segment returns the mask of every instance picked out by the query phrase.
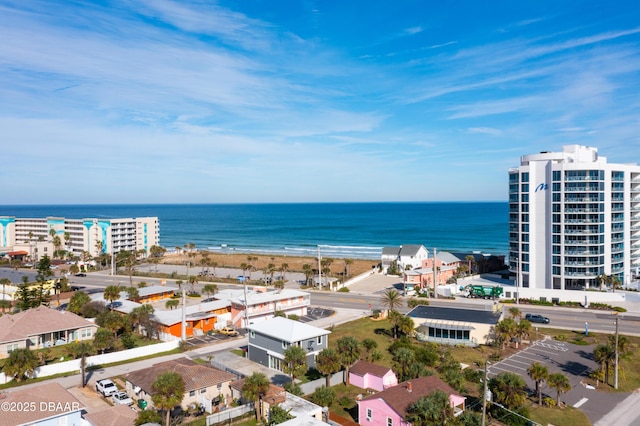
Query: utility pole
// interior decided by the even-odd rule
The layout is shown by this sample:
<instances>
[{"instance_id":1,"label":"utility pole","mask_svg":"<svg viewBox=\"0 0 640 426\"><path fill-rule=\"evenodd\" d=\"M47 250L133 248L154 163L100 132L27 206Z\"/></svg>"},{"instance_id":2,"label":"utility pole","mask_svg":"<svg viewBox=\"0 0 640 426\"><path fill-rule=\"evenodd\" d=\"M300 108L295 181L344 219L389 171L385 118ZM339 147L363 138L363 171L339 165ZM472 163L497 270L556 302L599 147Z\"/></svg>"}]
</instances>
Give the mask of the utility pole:
<instances>
[{"instance_id":1,"label":"utility pole","mask_svg":"<svg viewBox=\"0 0 640 426\"><path fill-rule=\"evenodd\" d=\"M318 253L318 257L317 255L318 261L318 271L319 285L319 289L322 289L322 279L321 264L320 245L317 246Z\"/></svg>"},{"instance_id":2,"label":"utility pole","mask_svg":"<svg viewBox=\"0 0 640 426\"><path fill-rule=\"evenodd\" d=\"M185 291L183 287L182 290L182 311L181 332L181 338L182 342L186 342L186 304Z\"/></svg>"},{"instance_id":3,"label":"utility pole","mask_svg":"<svg viewBox=\"0 0 640 426\"><path fill-rule=\"evenodd\" d=\"M483 402L482 407L482 426L486 426L486 399L488 383L487 382L487 370L489 362L485 360L484 371L484 386L482 398Z\"/></svg>"},{"instance_id":4,"label":"utility pole","mask_svg":"<svg viewBox=\"0 0 640 426\"><path fill-rule=\"evenodd\" d=\"M618 340L619 332L619 318L617 313L616 312L615 325L615 363L614 384L614 388L618 390L618 386L619 358Z\"/></svg>"},{"instance_id":5,"label":"utility pole","mask_svg":"<svg viewBox=\"0 0 640 426\"><path fill-rule=\"evenodd\" d=\"M438 299L437 290L437 262L436 255L437 249L433 247L433 271L434 291L434 298Z\"/></svg>"}]
</instances>

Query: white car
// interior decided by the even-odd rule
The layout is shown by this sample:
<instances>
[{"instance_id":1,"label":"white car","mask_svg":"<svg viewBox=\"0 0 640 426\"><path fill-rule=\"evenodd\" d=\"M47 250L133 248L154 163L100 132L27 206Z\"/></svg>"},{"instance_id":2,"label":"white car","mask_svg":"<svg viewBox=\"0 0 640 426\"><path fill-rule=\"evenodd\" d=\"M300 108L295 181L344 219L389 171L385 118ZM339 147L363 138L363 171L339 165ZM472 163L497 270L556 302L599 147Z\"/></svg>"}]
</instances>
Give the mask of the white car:
<instances>
[{"instance_id":1,"label":"white car","mask_svg":"<svg viewBox=\"0 0 640 426\"><path fill-rule=\"evenodd\" d=\"M134 401L128 396L126 392L121 391L112 395L112 402L116 405L133 405Z\"/></svg>"}]
</instances>

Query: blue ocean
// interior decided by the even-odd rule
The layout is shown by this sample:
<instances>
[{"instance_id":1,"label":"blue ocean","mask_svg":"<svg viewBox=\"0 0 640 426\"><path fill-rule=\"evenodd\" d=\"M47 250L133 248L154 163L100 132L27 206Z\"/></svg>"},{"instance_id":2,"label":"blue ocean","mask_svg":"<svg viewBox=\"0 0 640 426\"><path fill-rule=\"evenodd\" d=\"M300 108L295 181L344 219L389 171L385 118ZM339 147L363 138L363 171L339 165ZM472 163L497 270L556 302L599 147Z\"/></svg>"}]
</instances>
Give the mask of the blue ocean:
<instances>
[{"instance_id":1,"label":"blue ocean","mask_svg":"<svg viewBox=\"0 0 640 426\"><path fill-rule=\"evenodd\" d=\"M28 205L16 206L0 205L0 216L39 217L54 216L72 218L119 218L154 216L159 217L161 245L167 248L181 247L185 244L194 243L199 249L218 250L222 252L267 253L304 256L317 254L318 247L324 257L379 259L383 245L422 244L429 249L436 248L440 251L478 251L489 254L506 255L508 250L508 202L436 202L386 203L371 203L242 204L210 204L96 205Z\"/></svg>"}]
</instances>

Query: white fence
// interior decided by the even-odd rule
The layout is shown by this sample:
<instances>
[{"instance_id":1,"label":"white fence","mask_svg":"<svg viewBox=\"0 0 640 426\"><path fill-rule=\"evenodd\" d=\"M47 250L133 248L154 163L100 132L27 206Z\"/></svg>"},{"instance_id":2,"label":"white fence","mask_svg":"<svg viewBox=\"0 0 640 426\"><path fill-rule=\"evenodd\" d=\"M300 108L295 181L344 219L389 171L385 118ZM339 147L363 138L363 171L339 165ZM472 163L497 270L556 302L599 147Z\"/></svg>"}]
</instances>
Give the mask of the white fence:
<instances>
[{"instance_id":1,"label":"white fence","mask_svg":"<svg viewBox=\"0 0 640 426\"><path fill-rule=\"evenodd\" d=\"M86 367L88 367L123 361L170 351L177 348L181 341L174 341L166 342L125 350L117 352L91 356L86 358ZM34 377L45 377L58 374L71 372L80 370L81 359L67 361L38 367L35 371ZM3 384L13 379L7 378L3 372L0 376L0 383Z\"/></svg>"},{"instance_id":2,"label":"white fence","mask_svg":"<svg viewBox=\"0 0 640 426\"><path fill-rule=\"evenodd\" d=\"M230 422L230 420L244 415L254 410L254 403L250 403L241 406L229 409L207 416L206 421L206 426L211 426L223 422Z\"/></svg>"},{"instance_id":3,"label":"white fence","mask_svg":"<svg viewBox=\"0 0 640 426\"><path fill-rule=\"evenodd\" d=\"M301 384L299 386L303 394L306 395L313 393L317 389L321 387L326 385L326 378L322 378L309 382ZM330 385L333 386L343 383L345 371L344 370L333 374L330 379Z\"/></svg>"}]
</instances>

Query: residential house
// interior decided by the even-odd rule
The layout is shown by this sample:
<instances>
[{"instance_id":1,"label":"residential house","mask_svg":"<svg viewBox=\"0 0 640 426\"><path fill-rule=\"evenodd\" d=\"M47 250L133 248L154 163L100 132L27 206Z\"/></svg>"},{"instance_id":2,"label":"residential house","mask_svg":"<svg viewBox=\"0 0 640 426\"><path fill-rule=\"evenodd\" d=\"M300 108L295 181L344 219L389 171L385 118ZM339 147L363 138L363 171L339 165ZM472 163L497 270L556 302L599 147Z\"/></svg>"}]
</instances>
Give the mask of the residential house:
<instances>
[{"instance_id":1,"label":"residential house","mask_svg":"<svg viewBox=\"0 0 640 426\"><path fill-rule=\"evenodd\" d=\"M405 294L410 294L417 290L427 288L435 288L433 283L435 278L436 286L447 284L450 279L455 276L460 265L460 259L448 252L443 252L436 253L435 261L432 255L422 260L420 266L412 270L405 270L403 274L403 282ZM434 263L435 265L435 275L434 272Z\"/></svg>"},{"instance_id":2,"label":"residential house","mask_svg":"<svg viewBox=\"0 0 640 426\"><path fill-rule=\"evenodd\" d=\"M388 367L386 367L361 360L358 360L349 370L349 384L365 389L372 389L378 391L382 391L389 387L395 386L399 383L393 370Z\"/></svg>"},{"instance_id":3,"label":"residential house","mask_svg":"<svg viewBox=\"0 0 640 426\"><path fill-rule=\"evenodd\" d=\"M448 394L450 404L456 416L462 414L465 408L465 397L459 395L447 384L437 376L433 375L418 378L403 382L396 386L391 387L381 392L367 396L358 402L358 423L363 426L397 426L406 425L407 409L421 398L426 397L434 391L439 390Z\"/></svg>"},{"instance_id":4,"label":"residential house","mask_svg":"<svg viewBox=\"0 0 640 426\"><path fill-rule=\"evenodd\" d=\"M412 318L416 327L416 336L418 340L450 345L478 346L480 344L486 344L493 338L495 325L501 320L501 313L492 311L429 306L421 305L414 308L406 315Z\"/></svg>"},{"instance_id":5,"label":"residential house","mask_svg":"<svg viewBox=\"0 0 640 426\"><path fill-rule=\"evenodd\" d=\"M177 293L175 288L166 286L157 285L153 286L138 288L138 297L132 300L138 303L149 303L169 299L173 297Z\"/></svg>"},{"instance_id":6,"label":"residential house","mask_svg":"<svg viewBox=\"0 0 640 426\"><path fill-rule=\"evenodd\" d=\"M81 414L84 408L80 401L76 398L62 386L56 382L51 382L32 387L0 393L0 401L3 407L16 407L16 409L3 409L0 418L0 424L16 426L28 425L33 426L66 425L70 426L83 424Z\"/></svg>"},{"instance_id":7,"label":"residential house","mask_svg":"<svg viewBox=\"0 0 640 426\"><path fill-rule=\"evenodd\" d=\"M154 393L153 384L159 375L166 372L176 372L182 377L185 385L185 393L180 406L186 409L192 404L202 404L207 412L213 412L215 407L225 405L231 395L230 383L236 379L235 375L231 374L208 365L199 364L187 358L181 358L156 364L148 368L131 372L125 376L127 393L136 399L144 399L149 406L153 406L152 397Z\"/></svg>"},{"instance_id":8,"label":"residential house","mask_svg":"<svg viewBox=\"0 0 640 426\"><path fill-rule=\"evenodd\" d=\"M396 247L383 247L381 258L381 263L383 272L386 273L389 266L395 261L399 271L410 270L414 269L420 266L423 260L427 258L429 253L427 249L422 245L414 244L409 244Z\"/></svg>"},{"instance_id":9,"label":"residential house","mask_svg":"<svg viewBox=\"0 0 640 426\"><path fill-rule=\"evenodd\" d=\"M268 320L251 324L246 328L249 330L248 359L276 370L282 371L284 359L284 353L291 345L296 345L304 349L307 353L307 363L310 368L315 367L315 358L319 352L328 347L328 337L330 331L300 322L281 317L275 317Z\"/></svg>"},{"instance_id":10,"label":"residential house","mask_svg":"<svg viewBox=\"0 0 640 426\"><path fill-rule=\"evenodd\" d=\"M254 287L249 289L233 290L235 289L222 290L215 294L215 299L228 300L231 304L232 325L239 328L245 328L249 324L271 319L277 311L281 311L287 315L294 314L300 316L306 315L308 307L310 304L310 294L303 291L291 289L273 290L269 290L265 287Z\"/></svg>"},{"instance_id":11,"label":"residential house","mask_svg":"<svg viewBox=\"0 0 640 426\"><path fill-rule=\"evenodd\" d=\"M84 414L85 421L92 426L134 426L137 416L137 412L127 405L116 405L102 410Z\"/></svg>"},{"instance_id":12,"label":"residential house","mask_svg":"<svg viewBox=\"0 0 640 426\"><path fill-rule=\"evenodd\" d=\"M260 411L263 417L267 418L271 407L282 404L286 401L288 395L284 388L270 383L268 389L260 400ZM231 395L231 400L239 401L244 404L247 403L253 403L253 400L245 400L242 389L245 383L246 379L243 378L232 382L230 385Z\"/></svg>"},{"instance_id":13,"label":"residential house","mask_svg":"<svg viewBox=\"0 0 640 426\"><path fill-rule=\"evenodd\" d=\"M231 321L231 303L226 300L216 300L209 302L204 302L188 305L185 309L186 337L190 337L205 334L213 330L225 327ZM182 338L182 307L171 310L161 309L158 303L164 308L160 299L153 302L156 307L154 311L153 318L158 325L158 336L161 340L168 341ZM123 291L120 295L120 299L114 302L112 309L125 315L142 306L143 304L128 299L128 294ZM109 304L111 303L105 300L103 292L91 296L93 300L99 301ZM157 295L157 291L150 293Z\"/></svg>"},{"instance_id":14,"label":"residential house","mask_svg":"<svg viewBox=\"0 0 640 426\"><path fill-rule=\"evenodd\" d=\"M38 349L75 341L89 340L93 339L98 326L90 321L67 311L59 311L45 306L41 306L13 314L7 314L0 317L0 358L8 356L11 351L25 348Z\"/></svg>"},{"instance_id":15,"label":"residential house","mask_svg":"<svg viewBox=\"0 0 640 426\"><path fill-rule=\"evenodd\" d=\"M304 419L308 419L312 418L321 421L322 419L322 407L315 404L302 398L287 392L281 387L269 383L269 388L265 394L260 399L260 407L263 418L268 419L270 408L276 405L286 411L295 418ZM253 401L246 401L243 396L242 389L246 379L241 379L231 383L232 398L245 402L255 402Z\"/></svg>"}]
</instances>

